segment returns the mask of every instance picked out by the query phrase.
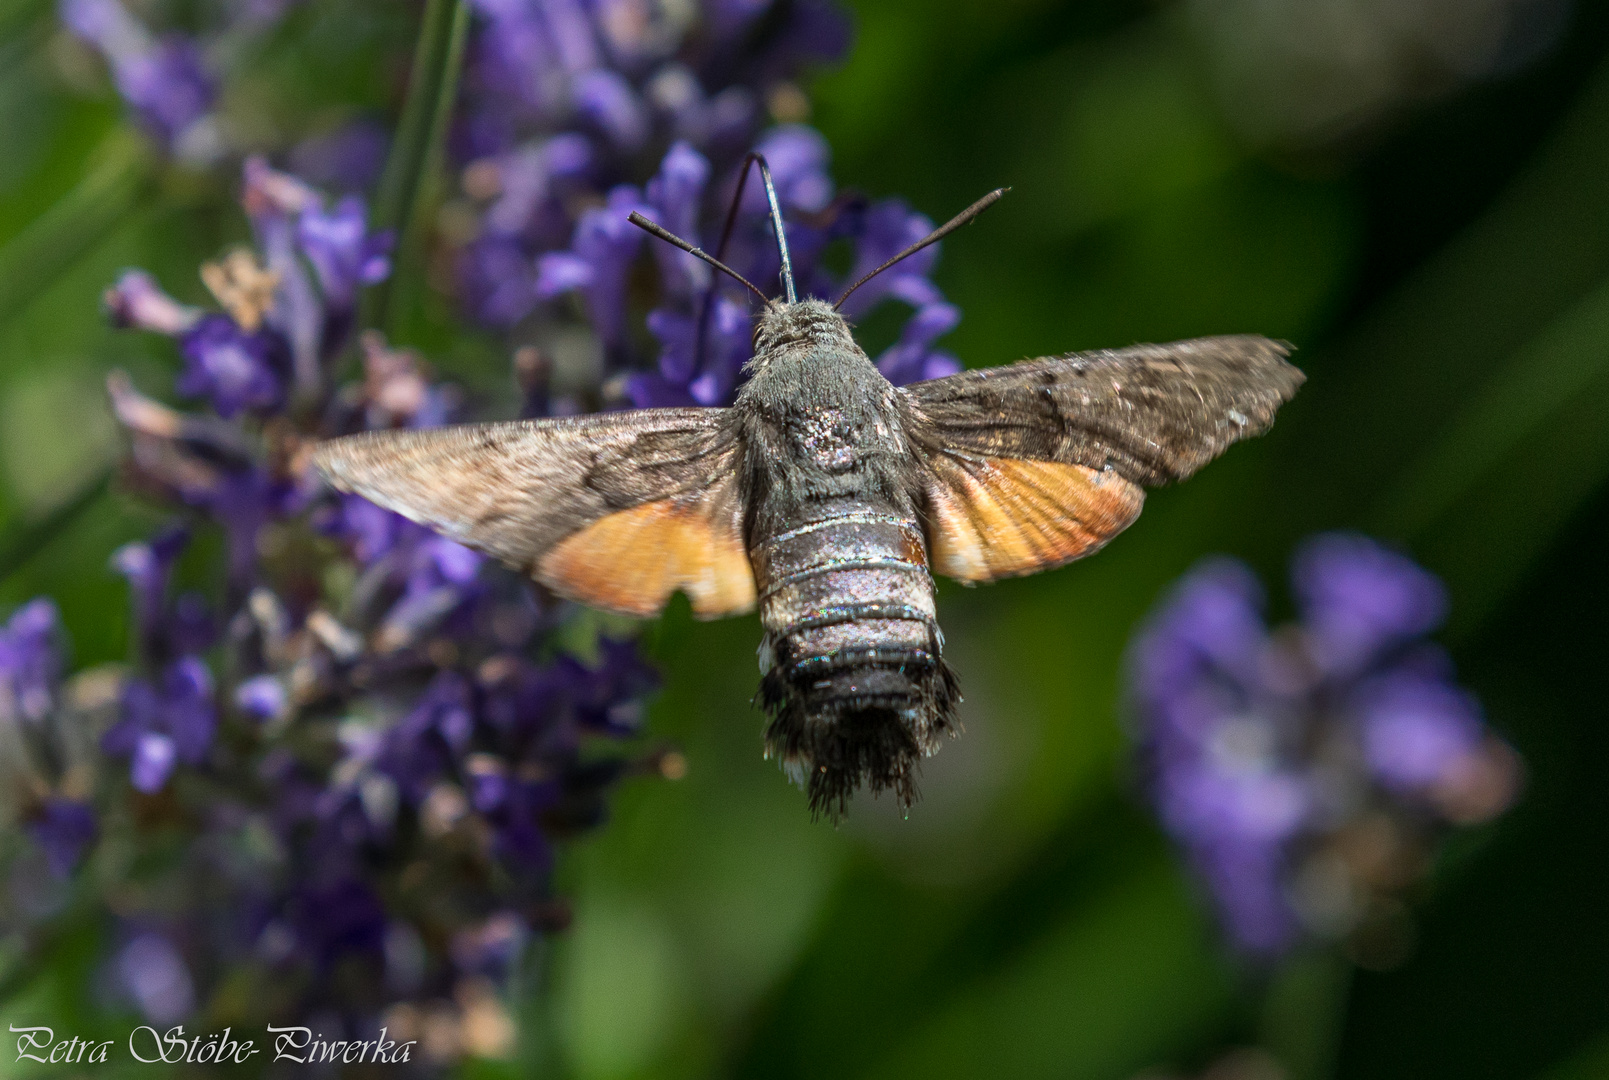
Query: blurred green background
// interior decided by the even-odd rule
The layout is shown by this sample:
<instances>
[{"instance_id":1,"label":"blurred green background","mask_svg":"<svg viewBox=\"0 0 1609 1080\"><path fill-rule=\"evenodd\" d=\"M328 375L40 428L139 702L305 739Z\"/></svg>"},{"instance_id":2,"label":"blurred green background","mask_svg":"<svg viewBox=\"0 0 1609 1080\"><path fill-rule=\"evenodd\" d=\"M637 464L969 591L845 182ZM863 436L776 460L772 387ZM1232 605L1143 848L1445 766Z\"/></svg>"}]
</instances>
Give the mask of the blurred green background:
<instances>
[{"instance_id":1,"label":"blurred green background","mask_svg":"<svg viewBox=\"0 0 1609 1080\"><path fill-rule=\"evenodd\" d=\"M936 279L966 316L947 344L971 367L1076 349L1228 331L1288 338L1310 380L1269 437L1236 449L1183 488L1154 493L1140 522L1099 557L1050 574L969 591L941 585L940 611L965 691L965 735L928 764L921 801L904 821L887 802L859 801L842 827L810 822L802 795L762 758L753 618L697 625L682 602L647 632L666 677L648 726L686 751L687 778L629 784L608 826L565 854L560 877L577 917L548 959L552 992L526 1009L551 1071L583 1080L634 1077L1114 1078L1199 1069L1228 1046L1269 1045L1299 1078L1609 1078L1609 717L1603 685L1609 597L1609 4L1210 0L1168 5L1130 0L858 0L855 51L810 86L841 184L905 198L940 220L998 184L1015 188L997 210L947 242ZM1128 633L1169 582L1207 552L1237 554L1278 587L1293 542L1329 527L1358 528L1404 546L1450 585L1459 671L1529 767L1521 805L1494 824L1454 839L1421 901L1417 949L1396 971L1347 973L1314 957L1299 960L1265 986L1221 952L1189 882L1137 800L1125 771L1118 677ZM245 235L228 187L154 174L108 98L84 95L45 3L0 0L0 570L0 611L40 592L59 598L79 665L123 656L125 590L105 556L152 519L117 493L84 488L120 450L99 386L110 366L164 386L177 362L166 343L111 331L98 315L99 293L123 266L144 265L188 301L202 296L194 267ZM345 63L318 42L407 42L415 15L325 3L282 32L313 43L282 62L306 80L310 101L272 100L263 115L318 109L321 95L387 108L397 73ZM507 368L426 312L414 336L446 376L485 385ZM1480 20L1500 9L1525 9L1503 41L1480 38ZM873 316L862 335L874 353L896 324Z\"/></svg>"}]
</instances>

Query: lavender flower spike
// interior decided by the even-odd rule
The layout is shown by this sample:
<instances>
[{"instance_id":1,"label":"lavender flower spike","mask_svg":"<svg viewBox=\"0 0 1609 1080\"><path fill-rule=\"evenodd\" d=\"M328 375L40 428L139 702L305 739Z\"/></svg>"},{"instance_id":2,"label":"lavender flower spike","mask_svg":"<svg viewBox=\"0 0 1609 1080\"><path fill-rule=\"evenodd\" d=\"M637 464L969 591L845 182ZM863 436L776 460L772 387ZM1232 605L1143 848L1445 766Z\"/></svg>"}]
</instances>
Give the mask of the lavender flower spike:
<instances>
[{"instance_id":1,"label":"lavender flower spike","mask_svg":"<svg viewBox=\"0 0 1609 1080\"><path fill-rule=\"evenodd\" d=\"M116 0L63 0L61 18L77 36L96 47L109 62L118 91L140 117L147 128L178 156L204 164L216 157L222 148L209 114L217 90L212 79L203 69L199 53L192 43L176 35L158 40Z\"/></svg>"},{"instance_id":2,"label":"lavender flower spike","mask_svg":"<svg viewBox=\"0 0 1609 1080\"><path fill-rule=\"evenodd\" d=\"M30 602L17 610L0 630L0 721L15 718L35 724L43 720L53 708L61 672L61 660L57 645L60 632L57 610L51 601L41 598Z\"/></svg>"},{"instance_id":3,"label":"lavender flower spike","mask_svg":"<svg viewBox=\"0 0 1609 1080\"><path fill-rule=\"evenodd\" d=\"M1131 644L1129 688L1149 797L1213 902L1230 943L1241 953L1267 960L1307 940L1347 940L1359 962L1380 966L1401 961L1371 929L1396 909L1395 894L1427 861L1425 854L1449 825L1485 821L1509 805L1516 792L1519 768L1513 752L1487 729L1475 698L1455 684L1449 659L1421 636L1440 622L1446 599L1438 581L1406 558L1362 536L1329 533L1306 542L1293 559L1294 588L1304 617L1301 624L1272 633L1262 623L1260 590L1247 568L1226 559L1202 565L1184 578Z\"/></svg>"}]
</instances>

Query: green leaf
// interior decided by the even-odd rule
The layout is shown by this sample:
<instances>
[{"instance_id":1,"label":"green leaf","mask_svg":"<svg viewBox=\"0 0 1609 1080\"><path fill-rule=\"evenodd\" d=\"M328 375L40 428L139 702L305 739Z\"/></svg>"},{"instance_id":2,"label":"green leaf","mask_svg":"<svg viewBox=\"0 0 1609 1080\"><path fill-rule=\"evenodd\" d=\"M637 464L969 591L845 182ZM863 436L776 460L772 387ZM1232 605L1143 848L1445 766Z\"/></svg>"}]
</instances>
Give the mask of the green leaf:
<instances>
[{"instance_id":1,"label":"green leaf","mask_svg":"<svg viewBox=\"0 0 1609 1080\"><path fill-rule=\"evenodd\" d=\"M36 554L73 524L85 511L105 497L109 490L113 470L109 469L84 485L82 489L39 521L19 525L0 537L0 581L4 581L23 566Z\"/></svg>"},{"instance_id":2,"label":"green leaf","mask_svg":"<svg viewBox=\"0 0 1609 1080\"><path fill-rule=\"evenodd\" d=\"M44 292L56 279L116 227L117 223L135 208L154 171L153 158L147 142L132 130L121 126L111 131L96 151L83 179L0 250L0 323L4 323Z\"/></svg>"},{"instance_id":3,"label":"green leaf","mask_svg":"<svg viewBox=\"0 0 1609 1080\"><path fill-rule=\"evenodd\" d=\"M1600 421L1609 394L1609 281L1605 281L1526 344L1457 412L1440 437L1415 460L1382 499L1374 518L1381 532L1412 539L1453 586L1460 600L1454 630L1470 628L1510 591L1569 518L1609 474L1609 432Z\"/></svg>"},{"instance_id":4,"label":"green leaf","mask_svg":"<svg viewBox=\"0 0 1609 1080\"><path fill-rule=\"evenodd\" d=\"M1153 1063L1152 1054L1180 1046L1223 1013L1230 1001L1230 985L1184 885L1166 857L1156 857L1107 882L1100 895L1007 966L957 990L910 1035L870 1064L862 1075L881 1078L1010 1077L1120 1077Z\"/></svg>"},{"instance_id":5,"label":"green leaf","mask_svg":"<svg viewBox=\"0 0 1609 1080\"><path fill-rule=\"evenodd\" d=\"M40 19L51 7L50 0L0 0L0 41L22 34L29 25Z\"/></svg>"}]
</instances>

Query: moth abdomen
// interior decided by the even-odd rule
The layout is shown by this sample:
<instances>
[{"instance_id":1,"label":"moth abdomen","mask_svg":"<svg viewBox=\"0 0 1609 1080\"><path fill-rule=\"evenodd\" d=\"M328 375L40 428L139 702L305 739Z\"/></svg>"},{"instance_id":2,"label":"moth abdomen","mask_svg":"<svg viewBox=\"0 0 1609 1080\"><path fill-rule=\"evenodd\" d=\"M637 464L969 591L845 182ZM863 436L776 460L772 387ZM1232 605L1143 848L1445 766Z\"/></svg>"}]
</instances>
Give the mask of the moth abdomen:
<instances>
[{"instance_id":1,"label":"moth abdomen","mask_svg":"<svg viewBox=\"0 0 1609 1080\"><path fill-rule=\"evenodd\" d=\"M795 528L757 544L751 552L764 627L761 702L773 716L766 737L768 755L780 758L789 772L806 785L813 809L837 816L855 788L892 789L903 805L915 798L915 774L920 759L936 751L942 734L955 731L956 681L943 659L924 542L914 518L854 509Z\"/></svg>"}]
</instances>

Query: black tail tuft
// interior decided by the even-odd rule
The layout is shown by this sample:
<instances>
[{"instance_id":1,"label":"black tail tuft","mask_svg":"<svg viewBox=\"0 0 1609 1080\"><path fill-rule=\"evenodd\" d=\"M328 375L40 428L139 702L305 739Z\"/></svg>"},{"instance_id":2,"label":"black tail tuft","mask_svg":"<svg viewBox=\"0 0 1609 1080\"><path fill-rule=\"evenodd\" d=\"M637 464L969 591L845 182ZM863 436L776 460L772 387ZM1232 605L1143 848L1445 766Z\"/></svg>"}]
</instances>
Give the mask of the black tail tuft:
<instances>
[{"instance_id":1,"label":"black tail tuft","mask_svg":"<svg viewBox=\"0 0 1609 1080\"><path fill-rule=\"evenodd\" d=\"M846 813L849 796L864 785L875 793L890 789L903 809L918 798L916 783L921 759L936 753L944 738L960 732L954 711L961 699L954 673L942 659L929 655L882 655L870 650L862 655L840 654L826 671L816 666L805 672L783 662L770 669L762 682L760 700L773 716L766 733L766 756L780 759L788 773L806 787L812 812L837 822Z\"/></svg>"}]
</instances>

